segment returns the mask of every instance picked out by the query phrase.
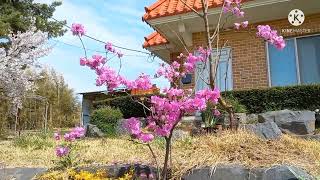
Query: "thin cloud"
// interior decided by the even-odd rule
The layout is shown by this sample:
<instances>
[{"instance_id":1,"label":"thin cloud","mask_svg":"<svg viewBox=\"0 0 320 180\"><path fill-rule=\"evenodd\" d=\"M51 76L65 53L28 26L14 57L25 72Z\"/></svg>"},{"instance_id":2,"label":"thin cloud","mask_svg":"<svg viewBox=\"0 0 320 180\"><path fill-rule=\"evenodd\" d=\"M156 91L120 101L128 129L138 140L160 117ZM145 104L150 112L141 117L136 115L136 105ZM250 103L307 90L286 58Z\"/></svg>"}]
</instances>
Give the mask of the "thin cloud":
<instances>
[{"instance_id":1,"label":"thin cloud","mask_svg":"<svg viewBox=\"0 0 320 180\"><path fill-rule=\"evenodd\" d=\"M82 1L76 1L64 0L62 5L58 7L54 14L54 17L59 20L67 20L68 26L74 22L80 23L84 25L88 34L106 42L109 41L117 45L129 48L147 51L142 48L144 30L148 35L147 28L143 27L141 20L141 13L134 3L128 3L124 6L124 1L113 1L118 5L107 8L100 4L107 4L96 1L91 1L90 4L82 4ZM96 76L93 71L87 69L79 66L79 58L83 56L83 50L74 48L61 44L57 44L53 52L44 58L46 63L51 65L58 71L64 74L67 82L76 92L80 92L90 90L101 90L101 88L94 86ZM123 51L123 53L133 55L144 56L146 57L125 56L122 61L122 68L121 72L128 78L133 79L142 72L153 75L158 67L160 60L156 58L154 62L147 62L147 55L127 51ZM68 32L62 37L58 38L58 40L71 43L81 47L81 44L78 38ZM86 38L84 38L85 45L91 49L102 50L104 49L104 45ZM160 87L168 86L168 83L164 80L155 80ZM115 68L119 67L119 61L112 61L111 66ZM119 13L109 13L107 12L117 11L121 6L123 10ZM46 0L36 0L43 2L49 2ZM90 57L94 52L89 52ZM136 25L134 22L136 18L137 20ZM117 20L118 24L114 24Z\"/></svg>"}]
</instances>

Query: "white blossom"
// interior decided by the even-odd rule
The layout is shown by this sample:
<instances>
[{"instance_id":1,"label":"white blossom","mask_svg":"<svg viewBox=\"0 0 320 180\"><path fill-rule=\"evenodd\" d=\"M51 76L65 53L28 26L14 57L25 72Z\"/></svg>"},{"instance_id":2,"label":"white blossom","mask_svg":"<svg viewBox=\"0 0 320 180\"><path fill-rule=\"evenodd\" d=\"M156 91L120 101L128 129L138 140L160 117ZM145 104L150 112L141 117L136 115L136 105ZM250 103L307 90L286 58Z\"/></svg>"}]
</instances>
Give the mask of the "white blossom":
<instances>
[{"instance_id":1,"label":"white blossom","mask_svg":"<svg viewBox=\"0 0 320 180\"><path fill-rule=\"evenodd\" d=\"M0 93L1 91L9 98L11 106L12 113L17 114L17 109L22 108L22 101L25 94L33 85L34 73L30 73L30 70L41 66L39 65L38 59L48 54L51 49L46 46L47 38L47 34L42 32L31 29L24 33L19 32L15 34L9 36L10 45L7 49L3 48L0 48Z\"/></svg>"}]
</instances>

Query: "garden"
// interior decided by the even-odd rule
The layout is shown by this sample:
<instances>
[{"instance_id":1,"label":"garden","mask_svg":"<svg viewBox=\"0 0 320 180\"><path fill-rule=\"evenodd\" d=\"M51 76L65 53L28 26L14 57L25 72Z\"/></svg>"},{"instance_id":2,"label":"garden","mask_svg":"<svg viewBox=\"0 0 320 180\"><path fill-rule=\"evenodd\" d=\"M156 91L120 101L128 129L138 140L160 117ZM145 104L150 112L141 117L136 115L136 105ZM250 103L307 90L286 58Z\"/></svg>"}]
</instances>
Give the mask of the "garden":
<instances>
[{"instance_id":1,"label":"garden","mask_svg":"<svg viewBox=\"0 0 320 180\"><path fill-rule=\"evenodd\" d=\"M124 54L121 48L109 42L100 41L88 35L86 24L74 23L68 27L64 21L52 25L48 21L54 10L62 2L55 2L51 6L35 4L30 6L38 19L30 21L30 26L15 33L3 32L9 42L0 47L0 92L5 98L5 105L1 105L4 119L0 123L9 132L1 131L0 152L0 177L6 179L71 180L136 179L183 179L187 180L202 179L249 179L258 180L273 179L277 180L288 179L320 179L320 114L319 110L320 86L316 84L248 90L220 91L215 82L220 55L212 53L214 49L221 54L221 50L225 45L220 38L220 24L211 31L209 27L208 13L209 1L201 0L202 11L191 10L202 18L206 36L206 44L195 49L197 53L184 52L179 54L176 61L161 64L155 74L147 74L142 72L134 80L124 76L122 66ZM95 73L96 79L95 85L104 88L110 93L124 88L126 95L104 100L96 101L92 104L89 122L77 122L79 111L79 104L62 78L51 78L47 76L58 77L52 72L43 71L41 77L34 68L38 67L38 59L46 55L49 50L45 45L49 35L38 30L49 30L43 26L51 25L51 36L58 36L65 32L61 28L65 26L80 43L83 54L79 56L79 65ZM281 52L286 46L286 40L268 25L259 25L254 28L256 37L268 43ZM220 17L225 14L238 18L246 18L242 7L242 2L237 0L224 0L220 11ZM152 79L165 78L172 87L161 89L157 94L139 95L132 95L126 92L142 90L147 91L153 88ZM180 81L188 75L198 73L197 81L203 81L206 87L199 90L183 88ZM90 38L103 44L104 53L92 53L83 38ZM249 29L249 21L233 22L234 30ZM31 96L44 103L44 107L27 100L34 91L45 96ZM40 16L36 13L44 10L49 11L50 16ZM30 122L31 116L42 117L36 122ZM43 127L42 131L31 131L35 127ZM208 79L203 78L203 73L208 73ZM118 62L119 66L114 68L114 61ZM204 64L204 68L198 68L199 63ZM57 88L56 92L47 90ZM29 119L25 123L22 119ZM29 103L28 109L24 106Z\"/></svg>"}]
</instances>

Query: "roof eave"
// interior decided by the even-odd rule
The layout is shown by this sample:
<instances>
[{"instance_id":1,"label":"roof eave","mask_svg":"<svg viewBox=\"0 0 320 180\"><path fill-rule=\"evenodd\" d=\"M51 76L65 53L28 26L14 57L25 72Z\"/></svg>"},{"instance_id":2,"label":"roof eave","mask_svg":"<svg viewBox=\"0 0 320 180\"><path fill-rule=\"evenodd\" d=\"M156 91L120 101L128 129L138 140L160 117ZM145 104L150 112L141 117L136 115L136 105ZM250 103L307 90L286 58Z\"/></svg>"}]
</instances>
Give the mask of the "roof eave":
<instances>
[{"instance_id":1,"label":"roof eave","mask_svg":"<svg viewBox=\"0 0 320 180\"><path fill-rule=\"evenodd\" d=\"M155 25L163 24L173 22L179 21L183 19L187 19L200 18L196 13L188 11L189 12L185 12L177 13L173 15L165 16L150 18L146 19L145 16L142 17L143 21L150 25L150 26L154 28ZM274 4L291 1L289 0L254 0L246 2L245 2L242 7L242 9L254 8L255 7ZM219 14L221 11L221 7L215 7L213 8L209 8L208 13L209 16Z\"/></svg>"}]
</instances>

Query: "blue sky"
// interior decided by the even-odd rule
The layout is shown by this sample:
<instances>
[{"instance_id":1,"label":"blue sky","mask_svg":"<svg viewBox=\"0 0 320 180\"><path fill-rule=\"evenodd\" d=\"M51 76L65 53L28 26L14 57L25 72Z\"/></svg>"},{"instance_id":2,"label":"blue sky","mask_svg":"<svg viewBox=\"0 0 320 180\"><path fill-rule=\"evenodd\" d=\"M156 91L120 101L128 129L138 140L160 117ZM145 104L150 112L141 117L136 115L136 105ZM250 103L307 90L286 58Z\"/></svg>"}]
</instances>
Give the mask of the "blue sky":
<instances>
[{"instance_id":1,"label":"blue sky","mask_svg":"<svg viewBox=\"0 0 320 180\"><path fill-rule=\"evenodd\" d=\"M57 8L54 17L59 20L67 20L67 24L70 25L74 22L84 24L88 35L98 38L106 42L109 41L119 46L131 48L146 51L141 47L144 41L144 37L153 32L153 30L146 23L142 22L141 18L144 13L144 7L152 4L156 0L93 0L89 1L79 0L63 0L61 6ZM62 42L80 47L81 43L77 37L72 36L68 31L64 36L59 38L50 40L50 45L53 45L53 51L47 56L42 58L40 62L46 66L52 67L58 72L62 74L70 87L74 89L76 93L99 90L105 90L105 87L95 87L95 80L96 76L93 70L79 66L79 58L85 55L82 49L64 44ZM153 76L161 61L157 58L153 61L147 60L147 55L133 52L122 51L125 55L122 60L123 65L121 71L123 75L130 79L135 79L140 72L144 72ZM84 38L85 45L90 49L104 51L104 45L89 39ZM163 79L154 80L158 87L168 87L169 83ZM113 58L111 66L115 68L119 67L119 61ZM37 0L36 2L50 3L50 0ZM90 56L98 52L88 51Z\"/></svg>"}]
</instances>

